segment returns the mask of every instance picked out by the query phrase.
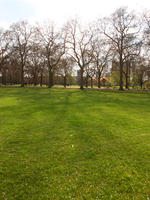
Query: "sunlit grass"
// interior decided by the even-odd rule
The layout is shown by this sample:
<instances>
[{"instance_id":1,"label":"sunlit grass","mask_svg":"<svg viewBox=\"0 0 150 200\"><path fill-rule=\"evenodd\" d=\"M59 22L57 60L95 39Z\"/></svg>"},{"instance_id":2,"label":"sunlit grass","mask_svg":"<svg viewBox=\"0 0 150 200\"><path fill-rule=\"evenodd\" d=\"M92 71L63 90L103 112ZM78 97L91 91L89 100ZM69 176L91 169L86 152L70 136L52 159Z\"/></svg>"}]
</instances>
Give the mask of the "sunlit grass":
<instances>
[{"instance_id":1,"label":"sunlit grass","mask_svg":"<svg viewBox=\"0 0 150 200\"><path fill-rule=\"evenodd\" d=\"M134 92L104 91L90 90L82 91L73 89L65 90L61 89L33 88L0 88L0 191L0 199L5 200L67 200L71 199L78 200L112 199L117 200L141 200L150 198L150 93Z\"/></svg>"}]
</instances>

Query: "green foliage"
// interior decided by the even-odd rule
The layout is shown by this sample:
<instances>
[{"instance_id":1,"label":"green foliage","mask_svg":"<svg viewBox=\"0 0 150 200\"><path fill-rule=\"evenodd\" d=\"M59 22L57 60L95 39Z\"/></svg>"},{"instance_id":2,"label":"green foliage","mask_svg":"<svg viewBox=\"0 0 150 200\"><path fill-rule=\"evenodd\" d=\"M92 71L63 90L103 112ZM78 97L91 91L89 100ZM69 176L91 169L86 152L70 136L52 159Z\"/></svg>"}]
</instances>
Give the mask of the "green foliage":
<instances>
[{"instance_id":1,"label":"green foliage","mask_svg":"<svg viewBox=\"0 0 150 200\"><path fill-rule=\"evenodd\" d=\"M150 133L149 129L150 125L150 93L134 92L105 91L85 90L82 91L73 89L65 90L61 89L19 88L0 88L0 188L0 199L5 200L67 200L71 199L78 200L90 200L103 199L107 200L111 199L116 200L144 200L150 198Z\"/></svg>"},{"instance_id":2,"label":"green foliage","mask_svg":"<svg viewBox=\"0 0 150 200\"><path fill-rule=\"evenodd\" d=\"M144 86L146 89L150 89L150 81L146 81L145 83L144 81Z\"/></svg>"},{"instance_id":3,"label":"green foliage","mask_svg":"<svg viewBox=\"0 0 150 200\"><path fill-rule=\"evenodd\" d=\"M67 79L67 84L71 85L75 85L77 81L76 78L77 77L75 77L70 74L68 74Z\"/></svg>"},{"instance_id":4,"label":"green foliage","mask_svg":"<svg viewBox=\"0 0 150 200\"><path fill-rule=\"evenodd\" d=\"M119 85L120 81L120 77L119 79L120 75L119 71L113 71L111 72L110 81L112 85Z\"/></svg>"},{"instance_id":5,"label":"green foliage","mask_svg":"<svg viewBox=\"0 0 150 200\"><path fill-rule=\"evenodd\" d=\"M116 85L119 86L120 84L120 74L119 70L115 70L111 72L110 81L110 82L112 85ZM123 73L123 82L125 86L125 76Z\"/></svg>"}]
</instances>

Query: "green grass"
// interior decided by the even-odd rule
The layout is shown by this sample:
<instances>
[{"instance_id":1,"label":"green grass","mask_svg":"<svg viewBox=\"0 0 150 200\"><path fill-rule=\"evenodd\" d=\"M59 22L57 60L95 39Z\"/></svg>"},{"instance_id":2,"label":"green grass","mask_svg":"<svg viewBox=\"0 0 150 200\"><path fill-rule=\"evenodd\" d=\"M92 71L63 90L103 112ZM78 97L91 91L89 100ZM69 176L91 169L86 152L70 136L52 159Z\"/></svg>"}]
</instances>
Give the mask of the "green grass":
<instances>
[{"instance_id":1,"label":"green grass","mask_svg":"<svg viewBox=\"0 0 150 200\"><path fill-rule=\"evenodd\" d=\"M0 199L5 200L93 200L98 200L143 200L150 199L150 93L134 92L104 91L88 90L82 91L73 89L65 90L61 89L21 88L0 88Z\"/></svg>"}]
</instances>

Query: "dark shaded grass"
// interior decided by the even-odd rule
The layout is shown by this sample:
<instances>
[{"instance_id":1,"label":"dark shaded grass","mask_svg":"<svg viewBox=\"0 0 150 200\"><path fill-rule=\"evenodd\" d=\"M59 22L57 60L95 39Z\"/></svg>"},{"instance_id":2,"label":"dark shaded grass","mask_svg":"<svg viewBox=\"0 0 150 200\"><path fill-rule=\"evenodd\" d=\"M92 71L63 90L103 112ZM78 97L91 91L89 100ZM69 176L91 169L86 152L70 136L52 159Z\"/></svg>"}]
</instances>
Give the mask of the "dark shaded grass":
<instances>
[{"instance_id":1,"label":"dark shaded grass","mask_svg":"<svg viewBox=\"0 0 150 200\"><path fill-rule=\"evenodd\" d=\"M150 93L134 92L106 91L89 91L52 89L28 88L0 88L0 182L0 199L17 200L22 200L26 199L35 200L46 200L50 199L63 200L74 199L79 200L88 199L115 199L146 199L150 198L150 99Z\"/></svg>"}]
</instances>

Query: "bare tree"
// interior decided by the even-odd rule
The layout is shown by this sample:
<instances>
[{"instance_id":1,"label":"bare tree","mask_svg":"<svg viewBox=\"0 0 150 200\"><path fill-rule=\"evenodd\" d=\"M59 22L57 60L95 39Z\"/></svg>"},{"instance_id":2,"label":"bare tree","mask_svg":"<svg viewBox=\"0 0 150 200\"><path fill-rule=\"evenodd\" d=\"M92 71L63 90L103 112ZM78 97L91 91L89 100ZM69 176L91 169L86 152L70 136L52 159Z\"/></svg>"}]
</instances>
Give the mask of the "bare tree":
<instances>
[{"instance_id":1,"label":"bare tree","mask_svg":"<svg viewBox=\"0 0 150 200\"><path fill-rule=\"evenodd\" d=\"M130 90L129 89L129 86L131 71L134 66L134 63L137 63L134 61L139 59L138 58L140 55L141 49L141 45L142 43L140 42L136 42L138 43L134 46L130 47L130 48L125 50L124 53L124 67L123 72L125 76L125 85L126 89Z\"/></svg>"},{"instance_id":2,"label":"bare tree","mask_svg":"<svg viewBox=\"0 0 150 200\"><path fill-rule=\"evenodd\" d=\"M102 39L97 37L93 42L94 51L93 52L93 62L95 67L96 75L98 79L98 88L102 87L101 86L101 79L104 74L104 72L105 74L108 68L108 64L110 60L111 56L111 46L108 44Z\"/></svg>"},{"instance_id":3,"label":"bare tree","mask_svg":"<svg viewBox=\"0 0 150 200\"><path fill-rule=\"evenodd\" d=\"M72 74L74 62L73 61L71 58L66 56L67 57L61 58L58 68L58 70L57 70L59 74L63 77L64 82L64 86L66 89L67 81L68 76Z\"/></svg>"},{"instance_id":4,"label":"bare tree","mask_svg":"<svg viewBox=\"0 0 150 200\"><path fill-rule=\"evenodd\" d=\"M69 22L68 22L66 26L67 38L68 50L67 54L68 53L80 69L80 89L83 89L84 81L83 82L83 77L86 66L90 65L89 64L92 60L92 55L93 51L92 44L92 39L93 35L91 34L90 30L86 29L82 30L81 26L77 20L73 20Z\"/></svg>"},{"instance_id":5,"label":"bare tree","mask_svg":"<svg viewBox=\"0 0 150 200\"><path fill-rule=\"evenodd\" d=\"M42 55L41 53L42 51L39 45L33 44L31 49L30 51L30 55L28 57L28 62L27 60L28 66L28 78L29 76L31 80L32 78L32 81L34 84L35 87L37 85L39 81L39 77L41 65L41 59Z\"/></svg>"},{"instance_id":6,"label":"bare tree","mask_svg":"<svg viewBox=\"0 0 150 200\"><path fill-rule=\"evenodd\" d=\"M144 40L145 38L145 42L144 45L145 43L144 48L144 54L145 54L147 58L146 58L150 64L150 13L149 11L145 13L144 14L144 23L143 36ZM149 69L148 69L150 72L150 66L149 64Z\"/></svg>"},{"instance_id":7,"label":"bare tree","mask_svg":"<svg viewBox=\"0 0 150 200\"><path fill-rule=\"evenodd\" d=\"M2 74L2 82L5 86L6 82L6 76L7 66L8 60L10 53L10 43L11 41L9 37L9 31L5 31L1 29L0 30L0 71Z\"/></svg>"},{"instance_id":8,"label":"bare tree","mask_svg":"<svg viewBox=\"0 0 150 200\"><path fill-rule=\"evenodd\" d=\"M0 72L2 76L2 80L3 84L11 83L21 83L22 88L24 85L24 77L35 84L40 83L41 87L43 83L48 83L48 87L52 87L54 83L55 74L58 74L57 80L61 80L64 79L64 86L66 87L67 76L70 78L71 70L68 58L72 61L73 59L73 67L77 70L78 67L78 79L80 82L80 88L84 89L84 82L88 87L88 80L91 79L91 87L93 87L93 78L98 78L98 86L100 89L102 77L109 71L110 59L112 60L113 65L116 64L116 74L115 83L117 80L121 90L123 90L123 81L127 89L129 89L129 85L132 77L132 71L139 76L139 70L134 71L134 68L137 64L138 57L141 56L149 62L150 44L150 17L148 12L144 15L143 32L143 36L141 30L141 25L133 13L128 13L127 8L119 8L112 14L110 18L105 18L93 23L92 26L81 26L81 23L77 20L72 20L65 24L62 28L57 28L52 22L45 23L41 25L31 26L26 22L19 22L11 25L9 30L7 31L0 30ZM112 77L114 77L115 70L112 70L114 72ZM148 69L149 65L147 65L146 69ZM144 67L139 68L144 69Z\"/></svg>"},{"instance_id":9,"label":"bare tree","mask_svg":"<svg viewBox=\"0 0 150 200\"><path fill-rule=\"evenodd\" d=\"M134 44L135 46L135 36L139 31L140 30L136 30L137 26L137 24L135 21L135 17L132 13L128 13L127 10L127 8L119 8L112 14L111 18L106 18L103 20L101 28L102 28L104 34L112 44L113 47L116 54L116 56L118 59L120 71L120 90L123 90L123 72L124 60L125 60L124 56L124 52L127 48L131 48Z\"/></svg>"},{"instance_id":10,"label":"bare tree","mask_svg":"<svg viewBox=\"0 0 150 200\"><path fill-rule=\"evenodd\" d=\"M32 43L31 38L33 31L32 29L27 22L23 21L21 22L16 23L12 25L11 25L10 29L11 33L11 37L13 41L13 48L16 52L18 56L18 60L20 64L21 74L21 87L24 87L24 73L27 61L27 58L32 45L30 44Z\"/></svg>"},{"instance_id":11,"label":"bare tree","mask_svg":"<svg viewBox=\"0 0 150 200\"><path fill-rule=\"evenodd\" d=\"M144 13L143 20L144 18L144 28L143 32L144 32L143 36L145 39L145 43L148 48L149 51L150 49L150 16L149 12L145 12L147 13Z\"/></svg>"},{"instance_id":12,"label":"bare tree","mask_svg":"<svg viewBox=\"0 0 150 200\"><path fill-rule=\"evenodd\" d=\"M149 68L149 64L145 58L140 56L136 59L136 60L133 71L133 80L136 85L140 85L141 89L143 89L144 82L148 80L148 79L147 75L148 77Z\"/></svg>"},{"instance_id":13,"label":"bare tree","mask_svg":"<svg viewBox=\"0 0 150 200\"><path fill-rule=\"evenodd\" d=\"M56 30L56 27L51 23L46 23L48 24L44 24L44 26L37 26L37 31L39 35L39 39L41 43L42 48L45 49L45 56L47 63L48 73L49 75L48 86L50 89L53 85L53 80L54 72L57 66L60 61L61 57L64 55L65 51L65 37L61 31Z\"/></svg>"}]
</instances>

